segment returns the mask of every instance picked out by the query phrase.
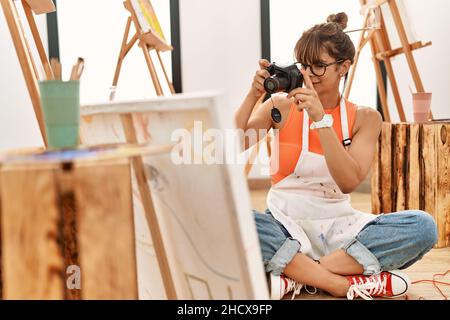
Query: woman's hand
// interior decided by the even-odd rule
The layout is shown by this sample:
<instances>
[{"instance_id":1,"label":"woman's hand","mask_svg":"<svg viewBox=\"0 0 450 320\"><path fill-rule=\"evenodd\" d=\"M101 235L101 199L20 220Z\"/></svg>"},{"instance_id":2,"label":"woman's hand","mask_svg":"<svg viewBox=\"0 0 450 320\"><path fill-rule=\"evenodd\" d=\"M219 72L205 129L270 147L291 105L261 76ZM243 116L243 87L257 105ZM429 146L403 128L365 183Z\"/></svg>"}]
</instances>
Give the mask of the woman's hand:
<instances>
[{"instance_id":1,"label":"woman's hand","mask_svg":"<svg viewBox=\"0 0 450 320\"><path fill-rule=\"evenodd\" d=\"M310 119L315 122L322 120L322 119L325 114L322 104L319 98L317 93L314 89L314 87L308 73L305 69L300 69L300 71L303 75L304 81L306 88L297 88L293 90L288 94L287 98L289 99L293 97L299 111L305 109L308 113Z\"/></svg>"},{"instance_id":2,"label":"woman's hand","mask_svg":"<svg viewBox=\"0 0 450 320\"><path fill-rule=\"evenodd\" d=\"M250 94L258 99L264 94L265 94L264 83L265 79L269 77L270 77L270 73L265 69L270 66L270 62L269 61L265 59L261 59L259 62L260 69L256 72L253 81L250 91Z\"/></svg>"}]
</instances>

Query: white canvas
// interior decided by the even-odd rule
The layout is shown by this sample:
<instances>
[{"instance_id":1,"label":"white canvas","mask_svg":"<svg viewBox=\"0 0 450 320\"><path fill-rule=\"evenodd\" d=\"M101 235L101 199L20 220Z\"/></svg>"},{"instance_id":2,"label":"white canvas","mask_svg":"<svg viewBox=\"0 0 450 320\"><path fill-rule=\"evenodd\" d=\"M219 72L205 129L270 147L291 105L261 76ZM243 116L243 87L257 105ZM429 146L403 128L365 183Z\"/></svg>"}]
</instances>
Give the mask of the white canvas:
<instances>
[{"instance_id":1,"label":"white canvas","mask_svg":"<svg viewBox=\"0 0 450 320\"><path fill-rule=\"evenodd\" d=\"M259 244L251 210L250 198L242 165L210 165L206 164L174 165L169 154L143 158L145 165L151 176L150 183L154 205L158 216L174 279L178 298L183 299L268 299L268 294ZM192 128L194 121L201 121L203 129L214 128L221 130L233 127L232 112L224 103L223 97L216 92L197 95L181 95L144 101L116 102L82 107L81 133L83 142L89 144L124 142L124 136L119 113L131 113L139 142L147 142L153 145L167 145L175 142L170 139L173 131L180 128ZM141 299L164 299L165 295L156 258L137 186L133 184L139 292Z\"/></svg>"},{"instance_id":2,"label":"white canvas","mask_svg":"<svg viewBox=\"0 0 450 320\"><path fill-rule=\"evenodd\" d=\"M136 14L136 16L138 20L138 22L142 29L144 33L149 32L151 29L149 24L140 8L139 1L137 0L131 0L131 3Z\"/></svg>"},{"instance_id":3,"label":"white canvas","mask_svg":"<svg viewBox=\"0 0 450 320\"><path fill-rule=\"evenodd\" d=\"M409 44L416 42L420 40L426 40L424 39L418 39L416 31L414 27L414 21L410 17L408 10L408 2L405 3L403 0L396 0L403 26L405 30ZM401 47L401 43L390 9L388 4L386 4L381 6L382 13L385 23L390 43L393 49Z\"/></svg>"}]
</instances>

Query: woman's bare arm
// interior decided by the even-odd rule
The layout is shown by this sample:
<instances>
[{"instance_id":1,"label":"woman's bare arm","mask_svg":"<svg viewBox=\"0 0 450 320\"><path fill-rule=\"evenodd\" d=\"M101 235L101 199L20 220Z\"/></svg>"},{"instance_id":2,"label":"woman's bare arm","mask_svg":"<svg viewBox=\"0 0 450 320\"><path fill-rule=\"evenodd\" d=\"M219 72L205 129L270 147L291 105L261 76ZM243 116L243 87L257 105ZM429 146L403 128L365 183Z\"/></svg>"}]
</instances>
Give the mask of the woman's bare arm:
<instances>
[{"instance_id":1,"label":"woman's bare arm","mask_svg":"<svg viewBox=\"0 0 450 320\"><path fill-rule=\"evenodd\" d=\"M263 84L265 79L270 76L269 72L265 69L271 64L266 60L263 59L259 61L260 69L255 74L251 88L241 105L235 113L235 119L236 127L244 132L244 136L241 142L242 147L245 150L265 136L265 134L259 135L259 130L263 129L267 132L272 126L269 110L269 102L260 103L265 92ZM257 135L254 140L250 138L254 130Z\"/></svg>"},{"instance_id":2,"label":"woman's bare arm","mask_svg":"<svg viewBox=\"0 0 450 320\"><path fill-rule=\"evenodd\" d=\"M351 193L366 177L371 166L374 155L376 144L381 131L382 119L380 114L375 110L367 108L357 112L360 113L361 126L354 135L352 139L352 143L347 152L337 137L336 134L332 128L322 128L318 129L321 143L324 151L325 159L331 175L340 188L343 193Z\"/></svg>"}]
</instances>

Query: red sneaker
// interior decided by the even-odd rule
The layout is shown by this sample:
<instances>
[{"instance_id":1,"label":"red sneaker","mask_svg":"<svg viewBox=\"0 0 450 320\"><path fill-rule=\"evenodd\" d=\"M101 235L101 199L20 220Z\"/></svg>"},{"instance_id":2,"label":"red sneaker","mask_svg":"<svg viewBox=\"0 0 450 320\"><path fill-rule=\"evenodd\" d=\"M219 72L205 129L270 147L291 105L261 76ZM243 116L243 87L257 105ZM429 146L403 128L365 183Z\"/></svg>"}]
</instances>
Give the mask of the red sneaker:
<instances>
[{"instance_id":1,"label":"red sneaker","mask_svg":"<svg viewBox=\"0 0 450 320\"><path fill-rule=\"evenodd\" d=\"M293 291L292 298L290 299L294 299L296 295L299 295L303 286L303 285L289 278L282 274L281 276L275 276L270 273L270 298L273 300L282 300L283 296L292 291Z\"/></svg>"},{"instance_id":2,"label":"red sneaker","mask_svg":"<svg viewBox=\"0 0 450 320\"><path fill-rule=\"evenodd\" d=\"M379 297L394 298L402 296L406 294L411 283L409 277L404 273L398 270L393 271L386 271L376 275L368 276L364 276L360 275L347 277L350 284L350 287L347 293L347 298L351 300L357 297L360 297L366 300L372 300L372 297Z\"/></svg>"}]
</instances>

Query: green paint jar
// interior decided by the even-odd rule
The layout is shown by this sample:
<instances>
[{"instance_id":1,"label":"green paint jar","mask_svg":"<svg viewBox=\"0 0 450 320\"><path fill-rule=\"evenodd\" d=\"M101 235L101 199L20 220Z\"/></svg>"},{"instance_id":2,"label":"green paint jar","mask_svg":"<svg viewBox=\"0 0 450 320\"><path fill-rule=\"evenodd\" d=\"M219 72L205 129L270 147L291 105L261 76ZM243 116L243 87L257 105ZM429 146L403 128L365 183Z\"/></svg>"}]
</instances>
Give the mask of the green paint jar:
<instances>
[{"instance_id":1,"label":"green paint jar","mask_svg":"<svg viewBox=\"0 0 450 320\"><path fill-rule=\"evenodd\" d=\"M62 81L54 80L52 81L45 81L39 82L40 93L41 97L41 105L45 126L48 145L49 148L73 148L77 147L79 139L80 107L80 81Z\"/></svg>"}]
</instances>

